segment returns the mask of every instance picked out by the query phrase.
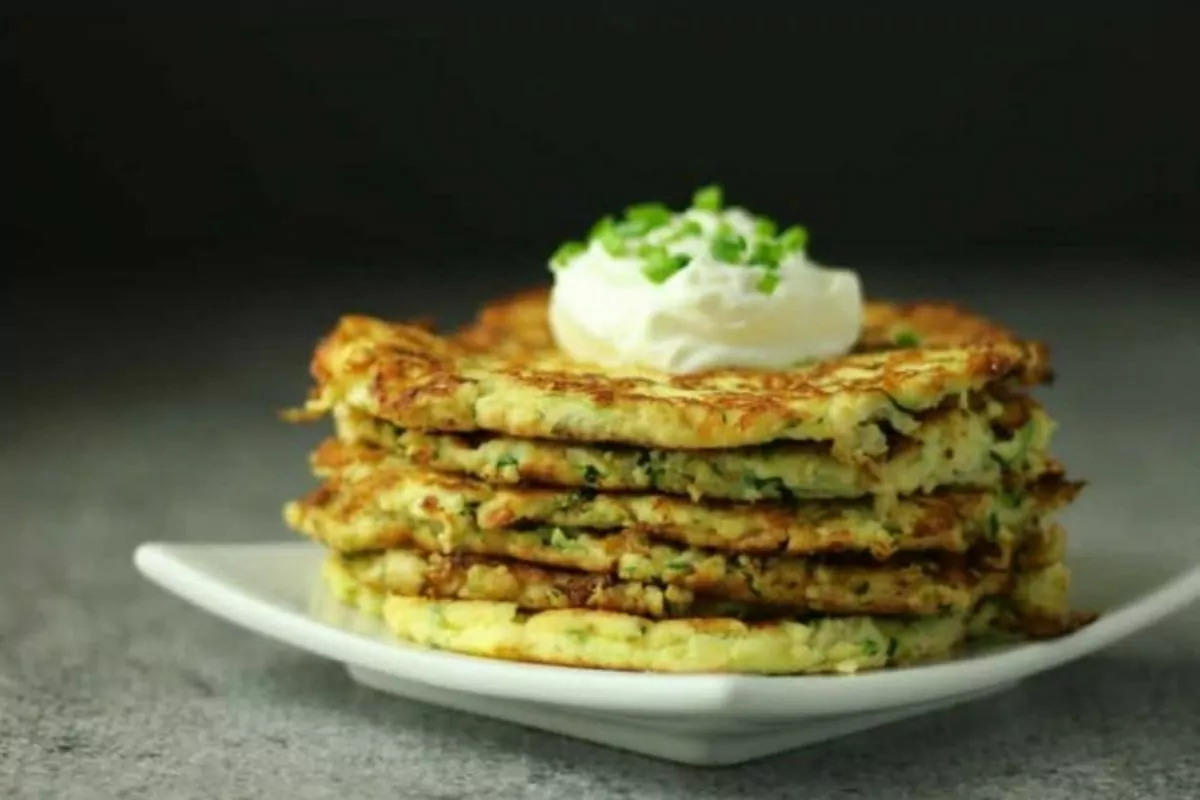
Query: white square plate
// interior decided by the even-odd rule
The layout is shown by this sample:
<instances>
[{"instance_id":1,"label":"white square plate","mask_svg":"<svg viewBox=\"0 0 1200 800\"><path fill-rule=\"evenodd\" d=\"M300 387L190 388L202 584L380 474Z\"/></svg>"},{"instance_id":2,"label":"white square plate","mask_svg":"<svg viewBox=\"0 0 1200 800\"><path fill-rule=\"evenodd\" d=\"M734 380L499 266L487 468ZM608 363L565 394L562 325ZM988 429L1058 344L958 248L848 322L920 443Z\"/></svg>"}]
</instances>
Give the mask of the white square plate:
<instances>
[{"instance_id":1,"label":"white square plate","mask_svg":"<svg viewBox=\"0 0 1200 800\"><path fill-rule=\"evenodd\" d=\"M1076 606L1105 612L1095 624L1064 638L982 651L946 663L846 676L776 677L624 673L525 664L476 658L417 647L391 637L377 621L343 607L323 590L317 577L323 550L306 542L250 544L143 544L135 553L135 565L150 580L199 607L250 630L346 664L352 678L366 686L434 704L514 722L670 760L699 765L732 764L799 747L993 694L1028 677L1088 655L1156 622L1200 597L1200 565L1183 571L1171 557L1132 559L1128 554L1080 553L1072 555Z\"/></svg>"}]
</instances>

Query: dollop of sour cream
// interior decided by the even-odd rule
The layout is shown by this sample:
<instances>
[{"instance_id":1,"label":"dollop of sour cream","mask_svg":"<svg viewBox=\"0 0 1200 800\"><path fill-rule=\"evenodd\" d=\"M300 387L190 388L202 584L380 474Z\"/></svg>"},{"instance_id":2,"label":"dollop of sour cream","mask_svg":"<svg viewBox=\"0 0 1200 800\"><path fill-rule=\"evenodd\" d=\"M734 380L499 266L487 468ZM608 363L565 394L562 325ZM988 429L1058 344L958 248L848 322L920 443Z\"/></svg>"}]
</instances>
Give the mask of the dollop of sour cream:
<instances>
[{"instance_id":1,"label":"dollop of sour cream","mask_svg":"<svg viewBox=\"0 0 1200 800\"><path fill-rule=\"evenodd\" d=\"M772 224L739 208L692 208L672 215L650 231L614 246L612 237L594 237L551 262L554 280L549 309L549 322L558 347L575 360L613 367L644 367L677 375L730 367L782 369L810 360L829 358L849 352L861 333L863 302L859 277L850 270L826 268L809 260L801 244L782 250ZM774 249L774 258L755 258L761 247ZM655 250L657 265L638 255ZM716 240L737 245L732 251ZM665 250L668 267L661 270Z\"/></svg>"}]
</instances>

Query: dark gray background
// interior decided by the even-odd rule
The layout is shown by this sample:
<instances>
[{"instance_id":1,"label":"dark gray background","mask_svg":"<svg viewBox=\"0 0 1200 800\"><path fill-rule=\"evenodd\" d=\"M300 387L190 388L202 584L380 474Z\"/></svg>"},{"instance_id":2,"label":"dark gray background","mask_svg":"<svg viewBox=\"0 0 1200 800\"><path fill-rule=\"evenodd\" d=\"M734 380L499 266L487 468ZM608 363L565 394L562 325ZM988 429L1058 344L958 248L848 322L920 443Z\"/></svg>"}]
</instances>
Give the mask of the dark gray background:
<instances>
[{"instance_id":1,"label":"dark gray background","mask_svg":"<svg viewBox=\"0 0 1200 800\"><path fill-rule=\"evenodd\" d=\"M543 253L599 216L638 198L683 201L695 185L717 179L748 206L810 225L821 254L835 259L852 248L963 256L1001 246L1098 245L1179 250L1197 246L1200 111L1190 96L1200 57L1191 40L1196 13L1147 4L1114 12L1058 15L1010 4L1003 11L912 3L866 14L851 2L841 11L749 0L734 7L675 3L339 4L336 12L265 15L246 2L237 14L125 13L16 17L3 41L14 67L18 241L39 248L153 250L207 245L270 254L372 248L386 254Z\"/></svg>"},{"instance_id":2,"label":"dark gray background","mask_svg":"<svg viewBox=\"0 0 1200 800\"><path fill-rule=\"evenodd\" d=\"M594 27L497 11L487 18L342 7L337 16L32 18L11 19L3 42L16 92L12 271L5 276L6 375L0 443L0 506L7 512L0 577L0 793L21 797L796 797L1185 797L1200 794L1200 618L1194 608L1128 643L987 702L721 773L688 770L371 694L350 685L338 667L242 633L142 583L128 562L133 547L147 539L244 541L288 537L279 520L280 502L311 487L304 455L325 429L285 427L272 413L302 396L310 347L340 313L352 310L462 322L483 299L544 279L543 254L604 210L644 196L682 200L695 182L719 177L751 207L810 222L821 258L856 267L877 296L952 296L1052 344L1062 379L1044 398L1063 425L1055 450L1091 488L1065 518L1076 540L1122 559L1164 549L1182 566L1200 559L1194 497L1200 478L1195 402L1200 335L1195 274L1197 121L1184 76L1197 64L1184 14L968 19L897 12L885 19L816 16L749 3L710 16L687 8L644 16L614 4L588 9ZM799 120L750 126L716 111L677 137L678 112L722 96L728 83L746 91L752 118L766 99L795 99ZM671 87L642 88L666 69ZM622 112L592 113L615 95Z\"/></svg>"}]
</instances>

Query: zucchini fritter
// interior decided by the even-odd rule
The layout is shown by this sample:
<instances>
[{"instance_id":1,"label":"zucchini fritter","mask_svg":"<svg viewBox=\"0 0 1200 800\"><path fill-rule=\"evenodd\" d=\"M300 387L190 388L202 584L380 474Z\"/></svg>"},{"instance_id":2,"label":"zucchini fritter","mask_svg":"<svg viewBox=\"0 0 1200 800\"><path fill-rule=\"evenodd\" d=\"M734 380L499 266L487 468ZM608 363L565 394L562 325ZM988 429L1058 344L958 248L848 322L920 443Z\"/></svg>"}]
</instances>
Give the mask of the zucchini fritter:
<instances>
[{"instance_id":1,"label":"zucchini fritter","mask_svg":"<svg viewBox=\"0 0 1200 800\"><path fill-rule=\"evenodd\" d=\"M890 497L949 486L995 488L1016 476L1041 473L1054 468L1046 454L1055 425L1039 407L1024 408L1016 429L1006 429L1000 421L1006 407L996 403L995 419L968 410L948 409L924 421L908 435L897 438L879 458L845 461L819 443L778 443L766 446L703 451L650 449L497 436L475 436L403 430L343 406L335 409L336 430L341 441L378 445L438 471L467 474L497 484L529 483L584 488L605 492L640 491L742 501L853 498L871 494Z\"/></svg>"},{"instance_id":2,"label":"zucchini fritter","mask_svg":"<svg viewBox=\"0 0 1200 800\"><path fill-rule=\"evenodd\" d=\"M658 620L632 614L574 608L528 613L514 603L476 600L444 600L388 594L363 583L342 567L340 559L329 559L324 570L325 581L336 598L382 618L394 635L414 643L476 656L589 668L686 673L721 672L772 674L844 673L944 659L955 654L967 638L984 638L1021 630L1025 620L1005 598L988 598L970 612L922 617L873 617L864 615L810 618L778 618L765 621L694 617ZM1056 634L1066 633L1088 620L1060 611Z\"/></svg>"},{"instance_id":3,"label":"zucchini fritter","mask_svg":"<svg viewBox=\"0 0 1200 800\"><path fill-rule=\"evenodd\" d=\"M466 654L583 667L671 672L844 673L949 657L967 640L1004 635L1057 637L1093 618L1069 611L1064 530L1049 518L1081 490L1048 454L1055 423L1024 390L1051 379L1047 348L946 303L867 303L858 346L847 356L771 371L726 368L687 376L575 363L556 350L547 322L547 291L538 289L492 304L468 327L448 337L428 327L346 315L318 346L310 368L316 385L293 420L332 415L337 438L322 443L310 461L323 486L284 507L286 524L331 549L323 574L335 597L379 616L399 638Z\"/></svg>"},{"instance_id":4,"label":"zucchini fritter","mask_svg":"<svg viewBox=\"0 0 1200 800\"><path fill-rule=\"evenodd\" d=\"M1007 550L1016 536L1072 499L1080 487L1052 473L1018 491L950 491L905 497L888 504L853 501L806 502L792 507L770 504L693 503L679 497L647 494L612 494L517 486L494 486L473 479L431 472L375 448L330 440L314 453L315 469L328 479L325 485L284 509L288 525L345 553L408 546L434 552L491 555L592 571L618 571L621 554L657 551L679 559L679 549L664 550L666 543L735 553L808 555L860 551L881 561L901 552L935 551L961 553L980 543Z\"/></svg>"},{"instance_id":5,"label":"zucchini fritter","mask_svg":"<svg viewBox=\"0 0 1200 800\"><path fill-rule=\"evenodd\" d=\"M623 611L651 617L679 616L689 613L697 597L785 608L791 613L929 615L970 609L983 597L1008 592L1015 575L1009 572L981 572L956 565L925 562L894 566L841 565L793 558L767 560L697 553L700 558L665 561L651 557L635 558L620 575L590 573L473 556L447 556L404 549L340 557L342 567L364 584L391 593L449 599L471 599L513 602L523 609L586 608Z\"/></svg>"},{"instance_id":6,"label":"zucchini fritter","mask_svg":"<svg viewBox=\"0 0 1200 800\"><path fill-rule=\"evenodd\" d=\"M614 370L578 363L550 351L516 358L478 351L414 325L392 324L366 316L345 316L318 347L311 367L316 384L301 416L317 417L341 404L403 428L455 432L490 432L509 436L588 442L606 442L667 449L704 449L755 446L777 441L828 441L839 457L876 456L888 449L888 431L909 432L919 425L918 416L953 399L1016 384L1036 384L1049 376L1048 356L1044 345L993 335L955 345L867 350L782 371L722 370L679 376L643 370ZM926 315L897 308L886 312L919 328ZM938 331L913 331L918 337Z\"/></svg>"}]
</instances>

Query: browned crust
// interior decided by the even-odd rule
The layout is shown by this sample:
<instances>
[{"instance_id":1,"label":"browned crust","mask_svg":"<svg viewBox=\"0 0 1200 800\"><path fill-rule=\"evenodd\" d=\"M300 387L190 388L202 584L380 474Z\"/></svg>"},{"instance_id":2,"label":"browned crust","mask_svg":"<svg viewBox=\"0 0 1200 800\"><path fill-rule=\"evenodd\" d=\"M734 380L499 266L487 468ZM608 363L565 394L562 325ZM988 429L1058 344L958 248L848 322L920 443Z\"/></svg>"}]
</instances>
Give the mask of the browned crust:
<instances>
[{"instance_id":1,"label":"browned crust","mask_svg":"<svg viewBox=\"0 0 1200 800\"><path fill-rule=\"evenodd\" d=\"M420 488L422 515L432 521L443 520L447 528L463 524L456 509L441 507L445 492L472 506L470 525L486 531L499 531L527 523L572 525L565 513L567 504L608 503L629 508L641 503L650 510L641 517L630 511L629 520L612 539L614 548L621 552L646 535L683 545L716 548L736 553L808 555L855 551L855 537L845 516L849 510L869 508L869 501L815 501L798 508L766 503L693 502L682 496L628 494L592 497L567 490L519 486L500 488L466 476L436 472L409 464L379 448L329 439L322 443L312 456L315 471L327 479L325 484L297 502L301 508L324 515L340 524L349 524L374 507L381 493L405 484ZM971 528L983 524L994 497L988 492L969 490L944 490L934 494L904 497L898 501L914 511L915 522L905 535L874 543L868 552L874 559L887 560L902 552L935 551L964 552L976 542ZM1072 502L1084 485L1052 470L1022 488L1031 497L1036 516L1048 515ZM376 549L413 544L413 524L400 521L379 530L371 545ZM695 521L696 508L713 521L738 525L738 537L706 537ZM520 516L517 511L532 504L563 510L564 515L538 519Z\"/></svg>"},{"instance_id":2,"label":"browned crust","mask_svg":"<svg viewBox=\"0 0 1200 800\"><path fill-rule=\"evenodd\" d=\"M756 585L746 574L731 574L717 583L691 579L686 574L667 582L625 581L610 575L599 575L463 554L448 555L412 552L426 565L418 585L406 578L403 586L391 585L378 566L386 563L387 553L346 557L344 562L364 584L376 590L430 598L513 602L530 611L554 608L582 608L625 612L647 617L690 616L696 600L702 598L786 609L790 615L809 613L895 615L931 615L951 610L968 611L983 597L1008 593L1016 580L1014 573L984 572L953 564L926 564L895 568L807 565L771 585Z\"/></svg>"},{"instance_id":3,"label":"browned crust","mask_svg":"<svg viewBox=\"0 0 1200 800\"><path fill-rule=\"evenodd\" d=\"M1087 626L1099 618L1100 614L1092 611L1070 611L1060 617L1039 616L1027 613L1014 616L1009 623L1010 627L1025 636L1037 639L1044 639L1061 637Z\"/></svg>"},{"instance_id":4,"label":"browned crust","mask_svg":"<svg viewBox=\"0 0 1200 800\"><path fill-rule=\"evenodd\" d=\"M553 353L524 351L522 345L541 334L511 335L497 323L517 314L492 307L481 314L482 322L453 339L441 338L422 328L355 315L344 316L317 348L310 368L317 385L308 406L310 415L327 411L351 385L363 411L403 427L461 432L491 430L517 436L624 442L644 446L703 448L748 446L785 438L808 438L801 430L818 419L834 399L860 398L860 422L879 412L881 396L922 397L936 403L941 396L1007 383L1037 384L1049 376L1048 352L1043 344L1016 340L1003 329L945 304L871 305L864 351L793 370L763 371L728 369L689 375L669 375L644 371L604 371L569 361ZM929 346L881 350L879 340L906 325ZM550 398L573 409L559 418L545 419L536 407ZM499 397L501 407L481 413L481 402Z\"/></svg>"}]
</instances>

